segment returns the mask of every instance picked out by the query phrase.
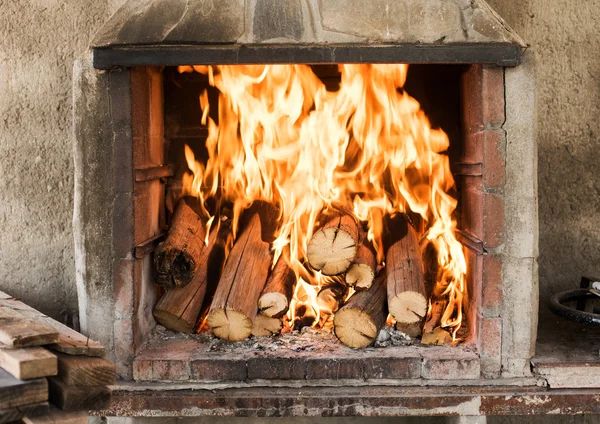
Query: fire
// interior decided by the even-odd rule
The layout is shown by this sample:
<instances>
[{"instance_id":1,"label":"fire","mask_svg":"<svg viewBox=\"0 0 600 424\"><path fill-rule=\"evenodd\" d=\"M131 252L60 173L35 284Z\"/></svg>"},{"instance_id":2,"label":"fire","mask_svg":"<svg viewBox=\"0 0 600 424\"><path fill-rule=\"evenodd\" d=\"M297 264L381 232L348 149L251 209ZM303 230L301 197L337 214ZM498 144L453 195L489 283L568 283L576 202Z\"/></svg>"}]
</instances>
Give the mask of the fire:
<instances>
[{"instance_id":1,"label":"fire","mask_svg":"<svg viewBox=\"0 0 600 424\"><path fill-rule=\"evenodd\" d=\"M449 299L441 324L455 334L461 324L466 268L462 247L455 237L456 222L451 218L457 202L448 192L455 185L446 152L450 141L443 131L431 127L418 102L403 90L408 68L406 64L340 64L341 81L339 91L329 91L308 65L252 65L180 67L180 72L199 72L208 76L210 84L219 90L218 122L210 117L211 104L206 91L201 94L202 123L208 126L206 145L208 159L205 164L196 161L191 149L186 146L186 158L190 171L184 178L184 193L197 196L203 205L210 199L233 204L233 227L235 232L241 212L259 199L278 206L280 213L278 229L273 247L276 259L286 245L290 249L290 265L299 279L288 318L293 324L300 306L314 317L313 326L327 326L335 307L318 302L318 294L325 277L305 270L307 245L323 211L344 209L368 225L368 236L377 250L379 263L383 261L382 234L382 218L388 214L411 212L421 217L424 231L422 239L436 247L439 270L434 292ZM204 212L210 217L208 206Z\"/></svg>"}]
</instances>

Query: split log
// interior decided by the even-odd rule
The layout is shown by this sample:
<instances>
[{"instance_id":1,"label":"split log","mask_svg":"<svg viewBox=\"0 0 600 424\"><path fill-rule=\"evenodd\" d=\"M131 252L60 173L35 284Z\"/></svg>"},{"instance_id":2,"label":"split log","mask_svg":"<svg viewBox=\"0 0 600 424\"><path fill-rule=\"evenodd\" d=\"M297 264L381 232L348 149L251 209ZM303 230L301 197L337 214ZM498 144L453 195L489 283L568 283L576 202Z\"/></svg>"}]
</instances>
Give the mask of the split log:
<instances>
[{"instance_id":1,"label":"split log","mask_svg":"<svg viewBox=\"0 0 600 424\"><path fill-rule=\"evenodd\" d=\"M266 282L270 265L272 261L269 245L261 236L263 226L261 223L260 212L253 213L249 221L237 239L227 259L207 317L207 322L213 333L217 337L231 341L240 341L246 339L251 333L254 320L257 314L257 303Z\"/></svg>"},{"instance_id":2,"label":"split log","mask_svg":"<svg viewBox=\"0 0 600 424\"><path fill-rule=\"evenodd\" d=\"M403 324L412 324L420 322L426 316L428 300L424 283L423 267L420 249L416 233L406 219L397 215L389 221L386 248L386 264L388 307L396 322Z\"/></svg>"},{"instance_id":3,"label":"split log","mask_svg":"<svg viewBox=\"0 0 600 424\"><path fill-rule=\"evenodd\" d=\"M341 309L335 314L334 321L334 330L336 335L342 343L351 348L362 348L371 344L386 321L388 313L386 306L386 282L385 273L381 273L375 279L372 286L369 290L355 293Z\"/></svg>"},{"instance_id":4,"label":"split log","mask_svg":"<svg viewBox=\"0 0 600 424\"><path fill-rule=\"evenodd\" d=\"M401 323L396 323L396 330L397 330L413 338L421 337L422 333L422 325L421 321L416 323L405 324Z\"/></svg>"},{"instance_id":5,"label":"split log","mask_svg":"<svg viewBox=\"0 0 600 424\"><path fill-rule=\"evenodd\" d=\"M200 266L191 282L186 287L172 288L165 293L157 304L153 312L154 316L159 323L170 330L186 333L192 333L197 323L203 304L209 286L216 285L222 269L226 250L231 238L230 221L224 220L220 222L220 228L212 231L210 235L207 248L203 249L199 258Z\"/></svg>"},{"instance_id":6,"label":"split log","mask_svg":"<svg viewBox=\"0 0 600 424\"><path fill-rule=\"evenodd\" d=\"M340 215L326 222L324 226L317 231L312 237L307 246L307 259L312 268L323 273L323 274L332 276L341 274L347 270L355 258L360 240L360 235L359 226L355 219L349 215Z\"/></svg>"},{"instance_id":7,"label":"split log","mask_svg":"<svg viewBox=\"0 0 600 424\"><path fill-rule=\"evenodd\" d=\"M448 303L448 301L440 297L434 296L431 302L430 309L423 329L422 344L440 345L444 345L451 342L452 338L449 332L441 328L441 320Z\"/></svg>"},{"instance_id":8,"label":"split log","mask_svg":"<svg viewBox=\"0 0 600 424\"><path fill-rule=\"evenodd\" d=\"M20 380L26 380L36 378L52 376L57 375L57 357L45 349L40 347L30 347L32 348L12 349L0 349L0 366L16 378Z\"/></svg>"},{"instance_id":9,"label":"split log","mask_svg":"<svg viewBox=\"0 0 600 424\"><path fill-rule=\"evenodd\" d=\"M286 258L286 252L284 252L278 260L275 266L269 276L258 302L259 312L266 317L277 318L281 318L287 313L293 293L294 286L296 279L294 272L288 266Z\"/></svg>"},{"instance_id":10,"label":"split log","mask_svg":"<svg viewBox=\"0 0 600 424\"><path fill-rule=\"evenodd\" d=\"M356 256L354 260L346 272L345 277L345 281L348 286L353 287L356 291L366 290L370 288L375 277L377 264L376 255L373 246L365 237L359 247Z\"/></svg>"},{"instance_id":11,"label":"split log","mask_svg":"<svg viewBox=\"0 0 600 424\"><path fill-rule=\"evenodd\" d=\"M283 325L281 319L277 318L268 317L259 313L256 317L253 323L252 331L252 335L256 337L266 337L275 335L280 333L282 329Z\"/></svg>"},{"instance_id":12,"label":"split log","mask_svg":"<svg viewBox=\"0 0 600 424\"><path fill-rule=\"evenodd\" d=\"M190 206L191 201L182 198L177 204L166 240L158 245L154 259L156 274L156 283L168 289L174 287L182 287L191 282L200 265L201 254L204 247L205 225L201 218Z\"/></svg>"}]
</instances>

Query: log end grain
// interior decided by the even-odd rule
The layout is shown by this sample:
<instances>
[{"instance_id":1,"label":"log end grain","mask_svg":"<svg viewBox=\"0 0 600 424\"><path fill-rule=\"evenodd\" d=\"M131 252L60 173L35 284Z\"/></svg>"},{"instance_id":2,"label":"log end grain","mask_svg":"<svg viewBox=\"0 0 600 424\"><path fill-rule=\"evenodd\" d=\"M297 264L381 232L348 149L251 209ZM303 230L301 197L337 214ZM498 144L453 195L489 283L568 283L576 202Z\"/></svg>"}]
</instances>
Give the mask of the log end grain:
<instances>
[{"instance_id":1,"label":"log end grain","mask_svg":"<svg viewBox=\"0 0 600 424\"><path fill-rule=\"evenodd\" d=\"M370 265L361 263L353 263L346 272L345 276L345 280L346 284L350 287L354 287L357 291L369 289L371 286L375 277L375 273L373 269Z\"/></svg>"},{"instance_id":2,"label":"log end grain","mask_svg":"<svg viewBox=\"0 0 600 424\"><path fill-rule=\"evenodd\" d=\"M414 338L421 337L422 333L422 325L421 321L416 323L405 324L403 323L396 323L396 329L404 334L408 335L409 337Z\"/></svg>"},{"instance_id":3,"label":"log end grain","mask_svg":"<svg viewBox=\"0 0 600 424\"><path fill-rule=\"evenodd\" d=\"M337 312L334 318L334 331L339 340L345 345L352 348L362 348L366 347L372 343L376 337L378 332L377 324L375 323L370 315L359 309L344 308Z\"/></svg>"},{"instance_id":4,"label":"log end grain","mask_svg":"<svg viewBox=\"0 0 600 424\"><path fill-rule=\"evenodd\" d=\"M346 271L356 257L359 243L359 228L357 222L350 216L345 215L335 218L326 223L323 227L313 235L307 247L307 258L312 268L323 273L325 275L338 275Z\"/></svg>"},{"instance_id":5,"label":"log end grain","mask_svg":"<svg viewBox=\"0 0 600 424\"><path fill-rule=\"evenodd\" d=\"M415 291L405 291L400 293L399 293L390 300L388 306L390 312L396 321L403 324L414 324L422 321L427 312L427 300L423 294Z\"/></svg>"},{"instance_id":6,"label":"log end grain","mask_svg":"<svg viewBox=\"0 0 600 424\"><path fill-rule=\"evenodd\" d=\"M281 320L277 318L272 318L259 314L258 314L253 324L252 335L256 337L267 337L279 334L282 330L283 324Z\"/></svg>"},{"instance_id":7,"label":"log end grain","mask_svg":"<svg viewBox=\"0 0 600 424\"><path fill-rule=\"evenodd\" d=\"M287 297L283 293L275 292L270 292L262 295L259 299L258 303L259 313L267 317L274 318L280 318L287 312L289 307L289 303Z\"/></svg>"},{"instance_id":8,"label":"log end grain","mask_svg":"<svg viewBox=\"0 0 600 424\"><path fill-rule=\"evenodd\" d=\"M207 317L207 322L212 331L215 336L226 340L235 342L244 340L249 337L252 331L253 323L244 313L228 308L220 308L216 309L211 309Z\"/></svg>"}]
</instances>

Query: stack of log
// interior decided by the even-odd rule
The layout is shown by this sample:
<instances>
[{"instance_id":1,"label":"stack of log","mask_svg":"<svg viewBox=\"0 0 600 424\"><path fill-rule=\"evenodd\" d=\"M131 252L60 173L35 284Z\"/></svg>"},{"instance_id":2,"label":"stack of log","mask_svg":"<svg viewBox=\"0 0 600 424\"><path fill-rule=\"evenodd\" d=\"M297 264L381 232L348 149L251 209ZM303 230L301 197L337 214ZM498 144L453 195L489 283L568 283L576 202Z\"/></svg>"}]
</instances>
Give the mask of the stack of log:
<instances>
[{"instance_id":1,"label":"stack of log","mask_svg":"<svg viewBox=\"0 0 600 424\"><path fill-rule=\"evenodd\" d=\"M216 337L232 341L242 341L251 335L262 336L278 334L282 328L281 318L288 312L297 276L288 268L289 258L285 250L274 266L271 247L277 214L270 205L263 203L246 210L240 223L240 230L230 251L231 229L224 220L212 228L206 244L205 224L193 210L185 198L178 202L166 240L158 246L155 258L156 282L167 289L153 312L158 322L169 329L191 333L205 322ZM327 303L336 314L333 322L335 333L342 342L351 347L365 347L373 342L390 313L396 322L398 329L414 337L420 336L427 313L430 291L425 280L422 257L417 234L405 216L399 214L385 220L383 243L385 252L385 268L379 271L374 248L361 224L349 214L341 213L327 218L308 243L307 260L310 270L331 277L332 284L323 286L318 296L319 303ZM356 292L343 304L350 288Z\"/></svg>"},{"instance_id":2,"label":"stack of log","mask_svg":"<svg viewBox=\"0 0 600 424\"><path fill-rule=\"evenodd\" d=\"M22 420L27 423L88 423L89 410L106 408L110 400L110 385L114 384L116 379L116 370L115 365L100 357L105 353L103 346L4 293L0 293L0 423Z\"/></svg>"}]
</instances>

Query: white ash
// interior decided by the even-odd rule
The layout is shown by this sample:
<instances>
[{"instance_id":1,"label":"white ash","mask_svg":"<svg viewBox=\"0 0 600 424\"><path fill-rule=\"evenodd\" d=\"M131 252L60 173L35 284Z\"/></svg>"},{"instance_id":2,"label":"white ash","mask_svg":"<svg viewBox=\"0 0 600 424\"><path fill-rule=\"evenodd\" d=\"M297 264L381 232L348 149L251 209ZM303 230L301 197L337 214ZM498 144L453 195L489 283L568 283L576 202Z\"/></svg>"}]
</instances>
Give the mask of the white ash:
<instances>
[{"instance_id":1,"label":"white ash","mask_svg":"<svg viewBox=\"0 0 600 424\"><path fill-rule=\"evenodd\" d=\"M374 347L379 348L383 348L393 346L412 346L416 340L398 330L393 326L389 326L385 325L380 331L376 338L374 343Z\"/></svg>"}]
</instances>

